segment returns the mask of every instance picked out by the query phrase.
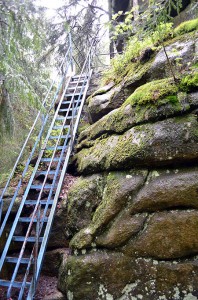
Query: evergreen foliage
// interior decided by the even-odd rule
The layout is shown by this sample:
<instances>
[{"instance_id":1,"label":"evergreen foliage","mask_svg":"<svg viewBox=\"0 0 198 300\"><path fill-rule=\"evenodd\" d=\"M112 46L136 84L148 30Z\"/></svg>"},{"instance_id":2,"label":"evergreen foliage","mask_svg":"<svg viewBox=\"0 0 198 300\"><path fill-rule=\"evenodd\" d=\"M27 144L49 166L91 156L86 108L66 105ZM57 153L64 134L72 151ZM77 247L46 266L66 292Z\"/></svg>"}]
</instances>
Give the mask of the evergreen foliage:
<instances>
[{"instance_id":1,"label":"evergreen foliage","mask_svg":"<svg viewBox=\"0 0 198 300\"><path fill-rule=\"evenodd\" d=\"M50 63L43 61L41 63L40 59L48 45L46 31L47 24L45 20L43 8L37 8L32 0L0 0L0 37L1 41L0 48L0 138L1 148L0 169L1 173L6 169L13 165L14 160L17 155L36 114L37 114L37 109L42 98L47 89L49 82L49 73L46 69Z\"/></svg>"}]
</instances>

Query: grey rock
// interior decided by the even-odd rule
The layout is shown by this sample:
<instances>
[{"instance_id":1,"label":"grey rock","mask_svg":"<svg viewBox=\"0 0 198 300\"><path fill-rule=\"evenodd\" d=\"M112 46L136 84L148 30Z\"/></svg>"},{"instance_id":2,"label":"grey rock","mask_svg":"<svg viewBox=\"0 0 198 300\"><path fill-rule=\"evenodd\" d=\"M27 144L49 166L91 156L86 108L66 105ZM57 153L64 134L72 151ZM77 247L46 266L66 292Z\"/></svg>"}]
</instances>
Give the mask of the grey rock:
<instances>
[{"instance_id":1,"label":"grey rock","mask_svg":"<svg viewBox=\"0 0 198 300\"><path fill-rule=\"evenodd\" d=\"M197 275L198 268L196 258L182 262L176 260L168 262L164 262L151 259L137 258L132 258L117 252L104 251L100 250L95 252L84 254L86 255L70 256L67 262L62 264L59 275L58 287L69 299L80 300L101 300L105 299L112 300L124 300L135 299L154 300L165 299L169 300L178 299L178 295L183 299L190 299L195 300L197 295L198 283Z\"/></svg>"},{"instance_id":2,"label":"grey rock","mask_svg":"<svg viewBox=\"0 0 198 300\"><path fill-rule=\"evenodd\" d=\"M163 121L134 127L130 129L121 135L115 135L102 139L96 139L90 148L83 148L76 156L79 173L92 173L100 171L130 168L136 166L158 166L176 164L195 161L198 157L198 147L197 120L195 114L190 114L186 116L171 118Z\"/></svg>"}]
</instances>

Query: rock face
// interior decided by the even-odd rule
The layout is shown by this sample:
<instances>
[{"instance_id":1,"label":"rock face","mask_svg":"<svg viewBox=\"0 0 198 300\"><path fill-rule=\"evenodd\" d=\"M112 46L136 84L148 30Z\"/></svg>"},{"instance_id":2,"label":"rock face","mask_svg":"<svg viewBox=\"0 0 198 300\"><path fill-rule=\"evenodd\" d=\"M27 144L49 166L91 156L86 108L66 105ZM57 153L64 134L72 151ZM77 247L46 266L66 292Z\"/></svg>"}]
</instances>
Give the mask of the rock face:
<instances>
[{"instance_id":1,"label":"rock face","mask_svg":"<svg viewBox=\"0 0 198 300\"><path fill-rule=\"evenodd\" d=\"M71 300L160 300L194 300L198 298L198 266L197 262L198 248L198 123L197 119L198 97L197 54L196 55L197 37L193 32L193 39L185 35L173 42L168 41L167 48L171 61L181 73L183 78L180 83L174 82L170 75L164 53L159 50L135 72L128 74L119 85L111 84L93 94L89 100L90 112L95 122L80 134L75 157L75 161L78 172L81 176L72 187L68 196L68 204L64 211L65 217L68 221L64 228L65 234L70 240L71 255L64 259L59 270L59 289ZM182 67L176 64L178 58L182 59ZM113 107L113 97L117 97L115 104Z\"/></svg>"},{"instance_id":2,"label":"rock face","mask_svg":"<svg viewBox=\"0 0 198 300\"><path fill-rule=\"evenodd\" d=\"M111 83L103 88L101 88L88 98L88 105L89 111L91 118L92 123L96 122L102 117L111 111L119 107L123 104L130 94L134 92L136 88L151 81L166 78L171 76L170 68L168 63L163 48L157 53L152 55L149 61L144 64L135 63L134 67L133 72L129 72L117 85ZM188 36L183 37L183 39L170 43L170 45L166 46L166 50L170 61L174 67L175 72L181 72L191 64L195 62L195 58L197 51L198 40L196 34L194 38L189 40ZM180 63L180 62L182 62L182 68Z\"/></svg>"}]
</instances>

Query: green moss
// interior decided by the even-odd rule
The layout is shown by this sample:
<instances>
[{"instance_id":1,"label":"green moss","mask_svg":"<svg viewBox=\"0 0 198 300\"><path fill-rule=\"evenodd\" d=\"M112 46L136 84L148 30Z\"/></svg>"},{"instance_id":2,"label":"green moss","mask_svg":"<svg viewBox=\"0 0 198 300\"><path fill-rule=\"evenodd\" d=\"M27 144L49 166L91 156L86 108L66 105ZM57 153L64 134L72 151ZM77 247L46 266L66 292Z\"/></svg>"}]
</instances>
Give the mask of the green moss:
<instances>
[{"instance_id":1,"label":"green moss","mask_svg":"<svg viewBox=\"0 0 198 300\"><path fill-rule=\"evenodd\" d=\"M178 103L178 100L177 95L170 95L166 97L165 100L168 100L169 103L176 104Z\"/></svg>"},{"instance_id":2,"label":"green moss","mask_svg":"<svg viewBox=\"0 0 198 300\"><path fill-rule=\"evenodd\" d=\"M182 78L181 82L180 83L180 89L183 91L188 92L193 91L198 89L198 72L196 72L191 74L190 74Z\"/></svg>"},{"instance_id":3,"label":"green moss","mask_svg":"<svg viewBox=\"0 0 198 300\"><path fill-rule=\"evenodd\" d=\"M178 88L170 77L166 79L156 80L145 84L136 89L134 93L125 101L123 105L125 106L129 104L134 105L144 105L149 103L153 103L153 104L157 102L161 99L166 99L171 101L172 102L174 97L174 102L176 99L176 94L178 90ZM166 97L171 96L170 99Z\"/></svg>"},{"instance_id":4,"label":"green moss","mask_svg":"<svg viewBox=\"0 0 198 300\"><path fill-rule=\"evenodd\" d=\"M198 69L198 62L195 63L191 65L193 66L189 67L193 70L196 69Z\"/></svg>"},{"instance_id":5,"label":"green moss","mask_svg":"<svg viewBox=\"0 0 198 300\"><path fill-rule=\"evenodd\" d=\"M129 42L124 53L120 55L116 55L111 61L111 66L108 70L103 73L103 79L105 83L112 81L112 80L117 83L121 82L123 78L127 75L127 73L133 70L135 71L139 62L137 58L140 57L141 53L146 49L149 47L152 48L154 47L152 37L148 37L143 40L139 40L137 36L134 36Z\"/></svg>"},{"instance_id":6,"label":"green moss","mask_svg":"<svg viewBox=\"0 0 198 300\"><path fill-rule=\"evenodd\" d=\"M174 35L179 35L189 32L193 31L198 29L198 17L197 19L193 19L193 20L186 21L182 23L174 29Z\"/></svg>"}]
</instances>

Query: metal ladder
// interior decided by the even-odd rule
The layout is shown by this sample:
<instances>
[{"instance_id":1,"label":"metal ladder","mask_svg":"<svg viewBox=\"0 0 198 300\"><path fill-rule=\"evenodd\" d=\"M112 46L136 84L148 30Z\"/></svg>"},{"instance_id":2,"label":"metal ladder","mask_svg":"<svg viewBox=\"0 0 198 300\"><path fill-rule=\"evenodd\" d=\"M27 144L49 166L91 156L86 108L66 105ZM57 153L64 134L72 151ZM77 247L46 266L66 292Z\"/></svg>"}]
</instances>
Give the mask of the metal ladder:
<instances>
[{"instance_id":1,"label":"metal ladder","mask_svg":"<svg viewBox=\"0 0 198 300\"><path fill-rule=\"evenodd\" d=\"M80 75L72 76L67 75L71 72L73 66L71 37L69 33L68 38L68 50L59 69L59 74L63 74L54 96L52 99L52 93L56 84L55 80L52 84L25 142L0 198L0 241L5 234L6 226L13 220L13 223L7 238L0 261L0 270L2 275L4 269L11 264L9 278L4 279L0 274L0 286L6 287L7 293L6 299L12 298L13 291L17 294L18 300L23 299L33 299L50 233L62 184L72 150L76 134L92 71L90 67L93 46L94 42L92 43L86 59L82 68ZM3 210L6 200L6 193L12 183L16 171L23 157L25 151L31 138L35 136L35 132L37 132L36 140L19 179L12 198L6 213L3 214ZM20 196L20 190L24 185L24 179L28 173L31 169L31 175L26 186L15 218L12 220L11 216L12 210L15 203ZM11 255L13 242L17 245L18 253L17 257ZM16 232L22 223L24 233L19 236ZM34 168L31 167L31 163L36 154L37 156ZM31 215L26 215L27 207L31 208ZM36 198L31 196L33 191L36 191ZM39 184L37 183L38 179L43 181Z\"/></svg>"}]
</instances>

